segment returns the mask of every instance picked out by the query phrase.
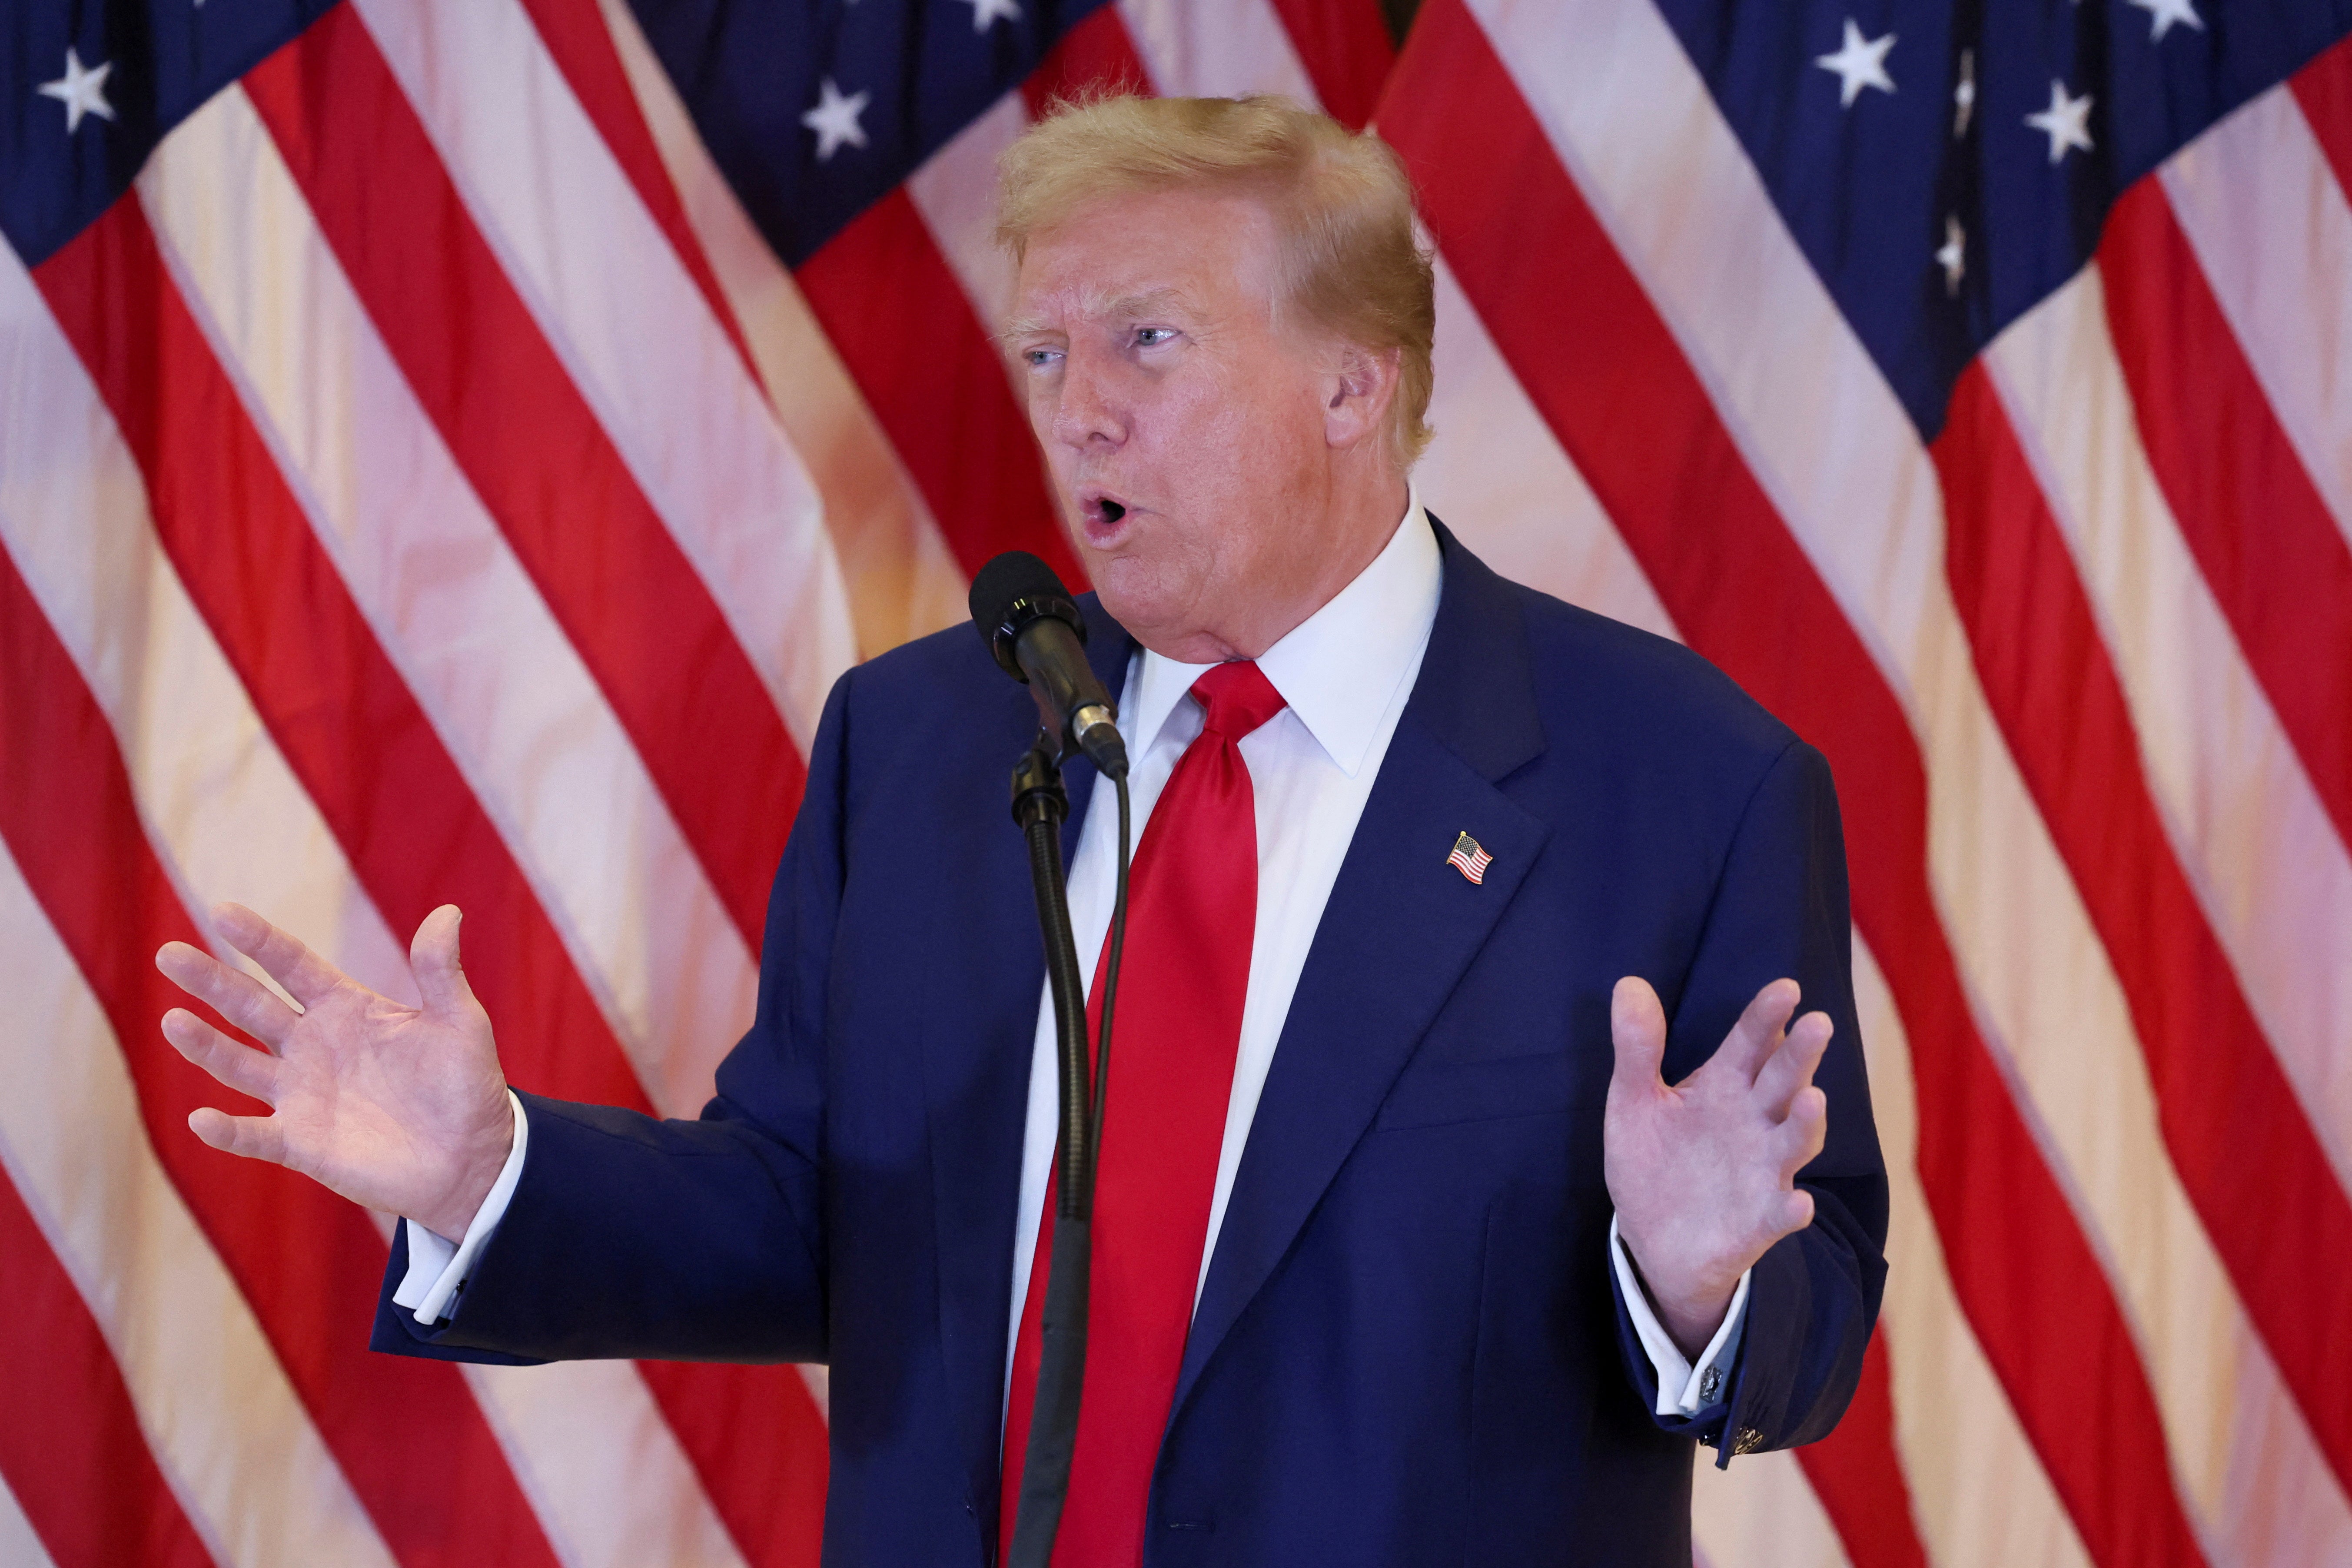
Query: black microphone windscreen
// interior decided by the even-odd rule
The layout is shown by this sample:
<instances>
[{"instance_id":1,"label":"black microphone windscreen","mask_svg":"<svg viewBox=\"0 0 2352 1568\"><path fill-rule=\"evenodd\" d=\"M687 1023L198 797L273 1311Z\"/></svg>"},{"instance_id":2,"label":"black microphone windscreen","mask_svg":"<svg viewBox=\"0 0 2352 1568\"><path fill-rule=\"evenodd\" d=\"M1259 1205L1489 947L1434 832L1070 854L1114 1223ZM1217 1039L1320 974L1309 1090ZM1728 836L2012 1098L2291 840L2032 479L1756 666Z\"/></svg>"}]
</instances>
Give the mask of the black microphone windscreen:
<instances>
[{"instance_id":1,"label":"black microphone windscreen","mask_svg":"<svg viewBox=\"0 0 2352 1568\"><path fill-rule=\"evenodd\" d=\"M974 576L968 600L975 628L1001 668L1018 680L1027 681L1015 656L1014 643L1022 629L1042 616L1052 616L1069 624L1082 644L1087 637L1083 619L1066 586L1048 564L1030 552L1016 551L1001 553L985 563Z\"/></svg>"},{"instance_id":2,"label":"black microphone windscreen","mask_svg":"<svg viewBox=\"0 0 2352 1568\"><path fill-rule=\"evenodd\" d=\"M999 554L985 563L975 575L969 594L969 609L983 637L992 639L998 627L1005 622L1015 605L1024 599L1070 598L1068 592L1051 567L1037 555L1022 550Z\"/></svg>"}]
</instances>

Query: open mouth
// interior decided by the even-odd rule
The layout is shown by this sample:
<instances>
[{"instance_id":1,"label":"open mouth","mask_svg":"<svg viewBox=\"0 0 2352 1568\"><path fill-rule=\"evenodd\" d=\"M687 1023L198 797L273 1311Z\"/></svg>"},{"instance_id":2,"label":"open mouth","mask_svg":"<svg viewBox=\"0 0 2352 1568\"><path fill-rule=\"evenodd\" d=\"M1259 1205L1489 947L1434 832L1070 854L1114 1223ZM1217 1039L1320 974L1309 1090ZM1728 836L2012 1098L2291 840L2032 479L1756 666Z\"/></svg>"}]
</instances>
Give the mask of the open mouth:
<instances>
[{"instance_id":1,"label":"open mouth","mask_svg":"<svg viewBox=\"0 0 2352 1568\"><path fill-rule=\"evenodd\" d=\"M1116 533L1130 509L1128 503L1106 490L1093 487L1080 489L1077 498L1081 521L1088 533L1100 539Z\"/></svg>"}]
</instances>

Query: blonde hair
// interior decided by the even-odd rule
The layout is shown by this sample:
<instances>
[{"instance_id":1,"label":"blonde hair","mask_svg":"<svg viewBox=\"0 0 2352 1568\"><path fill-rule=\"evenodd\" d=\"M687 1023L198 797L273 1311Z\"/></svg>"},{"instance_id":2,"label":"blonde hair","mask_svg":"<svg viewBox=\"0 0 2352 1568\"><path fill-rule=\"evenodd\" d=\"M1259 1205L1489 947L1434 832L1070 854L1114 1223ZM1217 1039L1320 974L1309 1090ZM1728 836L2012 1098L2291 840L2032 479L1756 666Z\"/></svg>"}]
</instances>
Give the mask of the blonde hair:
<instances>
[{"instance_id":1,"label":"blonde hair","mask_svg":"<svg viewBox=\"0 0 2352 1568\"><path fill-rule=\"evenodd\" d=\"M1428 444L1434 312L1432 260L1416 237L1412 186L1398 154L1369 131L1360 133L1282 98L1164 99L1118 95L1058 103L1000 156L997 238L1019 262L1031 238L1088 204L1107 197L1181 188L1231 190L1260 199L1276 226L1284 287L1275 304L1343 342L1375 353L1397 350L1401 374L1391 412L1391 444L1401 463L1409 467Z\"/></svg>"}]
</instances>

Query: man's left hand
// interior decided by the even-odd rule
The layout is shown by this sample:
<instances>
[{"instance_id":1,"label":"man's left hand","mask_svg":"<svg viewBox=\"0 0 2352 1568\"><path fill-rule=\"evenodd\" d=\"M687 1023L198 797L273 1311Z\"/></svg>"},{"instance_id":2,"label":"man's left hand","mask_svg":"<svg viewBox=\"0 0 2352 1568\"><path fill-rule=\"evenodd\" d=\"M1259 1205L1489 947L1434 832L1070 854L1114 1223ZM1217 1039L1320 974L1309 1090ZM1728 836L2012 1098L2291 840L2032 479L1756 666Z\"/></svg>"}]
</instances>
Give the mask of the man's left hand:
<instances>
[{"instance_id":1,"label":"man's left hand","mask_svg":"<svg viewBox=\"0 0 2352 1568\"><path fill-rule=\"evenodd\" d=\"M1669 1086L1661 1077L1667 1023L1658 995L1646 981L1628 975L1613 990L1612 1017L1615 1060L1604 1120L1604 1169L1619 1226L1664 1325L1685 1355L1696 1358L1720 1327L1740 1277L1779 1239L1811 1223L1813 1198L1794 1186L1795 1173L1824 1146L1827 1098L1811 1081L1832 1036L1832 1020L1816 1011L1789 1023L1801 996L1795 981L1778 979L1759 991L1714 1056L1679 1084Z\"/></svg>"}]
</instances>

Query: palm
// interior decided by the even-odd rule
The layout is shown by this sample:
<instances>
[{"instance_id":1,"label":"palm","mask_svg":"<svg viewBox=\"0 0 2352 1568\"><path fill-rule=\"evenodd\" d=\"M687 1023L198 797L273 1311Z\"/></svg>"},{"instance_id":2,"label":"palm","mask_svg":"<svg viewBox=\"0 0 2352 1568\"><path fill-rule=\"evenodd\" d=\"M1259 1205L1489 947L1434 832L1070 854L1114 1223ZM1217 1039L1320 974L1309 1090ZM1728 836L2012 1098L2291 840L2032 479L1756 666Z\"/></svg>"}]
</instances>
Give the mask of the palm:
<instances>
[{"instance_id":1,"label":"palm","mask_svg":"<svg viewBox=\"0 0 2352 1568\"><path fill-rule=\"evenodd\" d=\"M409 1216L445 1235L461 1234L505 1154L511 1130L490 1024L457 964L457 911L436 910L419 931L411 956L425 1005L410 1008L360 985L249 911L223 905L219 928L302 1005L299 1013L249 977L188 945L173 943L157 955L164 973L261 1041L268 1054L253 1051L183 1009L166 1015L163 1030L176 1048L228 1087L270 1104L268 1117L234 1117L209 1108L192 1114L190 1126L207 1144L288 1166L365 1205Z\"/></svg>"},{"instance_id":2,"label":"palm","mask_svg":"<svg viewBox=\"0 0 2352 1568\"><path fill-rule=\"evenodd\" d=\"M1816 1012L1788 1025L1798 998L1794 983L1780 981L1763 988L1716 1054L1681 1083L1668 1086L1660 1076L1666 1022L1654 993L1643 981L1621 981L1612 1013L1618 1059L1608 1094L1604 1128L1604 1169L1621 1230L1678 1341L1695 1333L1702 1344L1740 1277L1774 1242L1811 1221L1811 1196L1793 1187L1795 1173L1822 1148L1826 1124L1825 1097L1810 1082L1830 1037L1829 1019Z\"/></svg>"}]
</instances>

